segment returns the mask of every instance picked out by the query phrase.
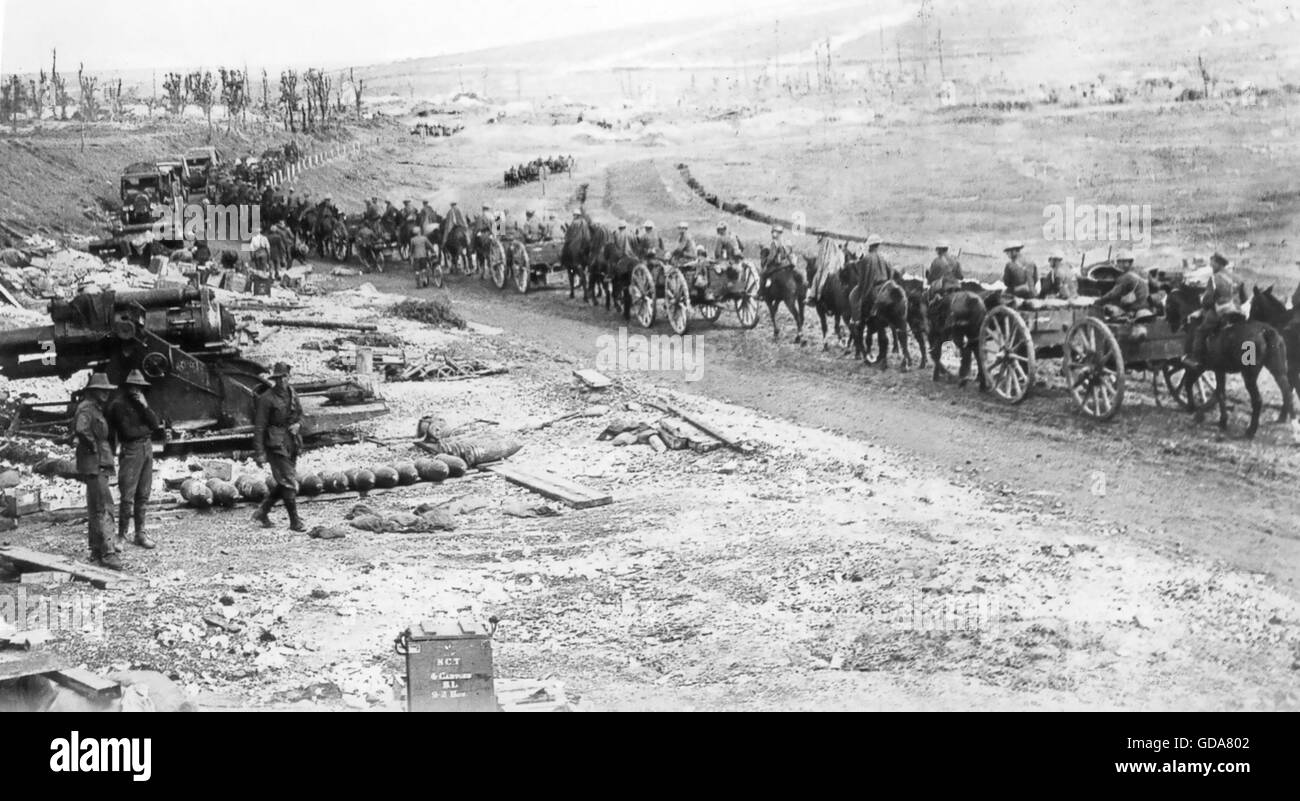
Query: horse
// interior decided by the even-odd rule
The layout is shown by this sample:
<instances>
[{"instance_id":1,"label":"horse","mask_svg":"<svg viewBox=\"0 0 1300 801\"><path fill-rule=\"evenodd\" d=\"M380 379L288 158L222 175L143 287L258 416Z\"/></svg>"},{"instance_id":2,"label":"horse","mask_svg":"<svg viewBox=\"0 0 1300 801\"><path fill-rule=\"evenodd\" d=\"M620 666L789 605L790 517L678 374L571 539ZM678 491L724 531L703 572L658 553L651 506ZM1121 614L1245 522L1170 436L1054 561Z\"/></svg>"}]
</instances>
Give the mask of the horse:
<instances>
[{"instance_id":1,"label":"horse","mask_svg":"<svg viewBox=\"0 0 1300 801\"><path fill-rule=\"evenodd\" d=\"M852 327L856 354L861 354L864 360L871 364L871 335L875 334L880 351L876 361L882 370L887 370L889 352L888 335L892 333L896 349L901 341L902 368L905 373L911 366L910 349L907 345L907 331L909 307L907 292L897 280L890 279L872 289L869 297L861 300L859 322Z\"/></svg>"},{"instance_id":2,"label":"horse","mask_svg":"<svg viewBox=\"0 0 1300 801\"><path fill-rule=\"evenodd\" d=\"M843 342L842 327L847 327L851 318L851 311L848 292L840 276L841 270L837 269L829 272L822 282L821 291L813 299L814 307L819 317L822 334L824 351L829 350L828 335L828 318L833 318L835 335L838 341ZM819 259L810 259L808 265L808 283L812 285L819 269L823 269L820 265Z\"/></svg>"},{"instance_id":3,"label":"horse","mask_svg":"<svg viewBox=\"0 0 1300 801\"><path fill-rule=\"evenodd\" d=\"M800 271L792 262L773 268L770 273L766 271L761 280L760 295L766 303L773 326L774 339L779 339L779 329L777 323L777 310L783 303L795 319L796 325L795 344L803 344L802 329L804 323L807 289L806 270ZM766 260L769 251L766 247L761 250L762 260Z\"/></svg>"},{"instance_id":4,"label":"horse","mask_svg":"<svg viewBox=\"0 0 1300 801\"><path fill-rule=\"evenodd\" d=\"M1274 286L1261 291L1256 287L1253 291L1249 319L1258 322L1272 326L1281 334L1287 350L1287 374L1292 390L1300 394L1300 322L1296 318L1295 309L1287 309L1283 301L1274 295Z\"/></svg>"},{"instance_id":5,"label":"horse","mask_svg":"<svg viewBox=\"0 0 1300 801\"><path fill-rule=\"evenodd\" d=\"M470 243L467 229L461 225L453 225L447 233L444 247L442 249L442 255L444 263L449 269L464 274L468 274L472 267L470 259Z\"/></svg>"},{"instance_id":6,"label":"horse","mask_svg":"<svg viewBox=\"0 0 1300 801\"><path fill-rule=\"evenodd\" d=\"M1257 433L1263 402L1258 387L1258 378L1261 371L1267 369L1277 384L1283 396L1283 406L1278 422L1285 422L1293 418L1292 387L1287 377L1288 358L1286 345L1281 334L1271 326L1257 321L1234 322L1227 319L1226 325L1210 335L1206 342L1204 367L1186 369L1179 391L1189 398L1196 382L1207 369L1215 372L1216 382L1215 394L1219 409L1219 428L1226 431L1228 424L1226 405L1226 376L1230 373L1241 373L1251 401L1251 421L1246 434L1246 439L1252 439ZM1170 292L1167 303L1166 318L1174 332L1185 330L1186 348L1189 353L1196 330L1202 323L1201 317L1193 317L1193 312L1201 306L1201 291L1183 285ZM1203 412L1195 411L1197 422L1203 419ZM1244 286L1238 295L1244 297Z\"/></svg>"},{"instance_id":7,"label":"horse","mask_svg":"<svg viewBox=\"0 0 1300 801\"><path fill-rule=\"evenodd\" d=\"M928 365L926 336L929 328L928 313L928 302L925 283L918 279L904 279L901 283L907 295L908 305L906 319L908 328L917 344L920 355L920 368L925 369ZM899 342L895 339L895 353L899 348ZM908 347L905 337L902 345L904 349Z\"/></svg>"},{"instance_id":8,"label":"horse","mask_svg":"<svg viewBox=\"0 0 1300 801\"><path fill-rule=\"evenodd\" d=\"M979 391L987 391L987 382L981 363L975 358L979 340L979 333L986 314L986 303L979 293L964 289L940 294L930 303L928 310L930 356L934 366L932 380L937 382L950 374L943 366L941 358L943 343L951 341L960 353L959 386L964 387L969 381L971 361L975 359Z\"/></svg>"}]
</instances>

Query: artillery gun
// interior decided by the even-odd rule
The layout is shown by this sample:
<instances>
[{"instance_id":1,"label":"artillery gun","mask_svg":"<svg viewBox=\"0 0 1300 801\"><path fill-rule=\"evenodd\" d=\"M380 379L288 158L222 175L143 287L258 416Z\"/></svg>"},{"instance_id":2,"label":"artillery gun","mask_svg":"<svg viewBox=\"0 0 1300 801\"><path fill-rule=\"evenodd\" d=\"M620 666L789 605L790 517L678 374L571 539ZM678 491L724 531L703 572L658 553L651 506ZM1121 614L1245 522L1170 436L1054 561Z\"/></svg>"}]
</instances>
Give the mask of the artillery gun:
<instances>
[{"instance_id":1,"label":"artillery gun","mask_svg":"<svg viewBox=\"0 0 1300 801\"><path fill-rule=\"evenodd\" d=\"M251 445L256 397L271 384L262 378L268 371L265 366L242 357L236 344L236 323L232 314L217 303L208 289L186 288L82 294L68 300L53 300L48 307L52 325L0 332L0 374L12 381L48 377L68 378L80 370L104 371L114 383L120 384L132 369L140 369L152 384L146 396L167 430L166 450L243 449ZM295 383L303 404L302 432L307 443L329 441L344 427L386 413L388 407L368 388L348 382ZM78 397L68 402L19 404L9 422L9 434L56 439L65 437Z\"/></svg>"}]
</instances>

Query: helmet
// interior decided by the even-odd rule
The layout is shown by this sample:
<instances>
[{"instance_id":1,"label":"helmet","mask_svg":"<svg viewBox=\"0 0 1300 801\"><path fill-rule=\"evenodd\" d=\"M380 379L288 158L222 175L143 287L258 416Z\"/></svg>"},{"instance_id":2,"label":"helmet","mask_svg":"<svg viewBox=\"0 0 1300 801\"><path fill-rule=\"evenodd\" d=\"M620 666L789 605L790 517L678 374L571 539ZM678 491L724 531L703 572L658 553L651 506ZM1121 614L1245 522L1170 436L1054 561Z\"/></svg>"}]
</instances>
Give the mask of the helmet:
<instances>
[{"instance_id":1,"label":"helmet","mask_svg":"<svg viewBox=\"0 0 1300 801\"><path fill-rule=\"evenodd\" d=\"M1134 256L1130 250L1125 249L1117 252L1115 256L1115 262L1130 262L1134 261Z\"/></svg>"},{"instance_id":2,"label":"helmet","mask_svg":"<svg viewBox=\"0 0 1300 801\"><path fill-rule=\"evenodd\" d=\"M643 227L647 229L655 229L655 224L652 220L648 220L644 223Z\"/></svg>"},{"instance_id":3,"label":"helmet","mask_svg":"<svg viewBox=\"0 0 1300 801\"><path fill-rule=\"evenodd\" d=\"M1023 249L1023 243L1019 241L1009 241L1003 249L1003 252L1009 253L1019 251Z\"/></svg>"},{"instance_id":4,"label":"helmet","mask_svg":"<svg viewBox=\"0 0 1300 801\"><path fill-rule=\"evenodd\" d=\"M883 243L883 239L880 235L876 234L872 234L868 237L867 242L868 246L878 245Z\"/></svg>"}]
</instances>

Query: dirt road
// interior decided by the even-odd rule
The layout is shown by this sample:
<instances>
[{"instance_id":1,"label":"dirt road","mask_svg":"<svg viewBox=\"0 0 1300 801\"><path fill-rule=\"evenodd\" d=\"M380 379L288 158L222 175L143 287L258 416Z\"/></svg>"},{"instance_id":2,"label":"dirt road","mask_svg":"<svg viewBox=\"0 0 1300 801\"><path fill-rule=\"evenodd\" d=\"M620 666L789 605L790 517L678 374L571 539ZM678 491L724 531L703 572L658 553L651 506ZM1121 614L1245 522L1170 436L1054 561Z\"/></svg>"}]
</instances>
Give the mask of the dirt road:
<instances>
[{"instance_id":1,"label":"dirt road","mask_svg":"<svg viewBox=\"0 0 1300 801\"><path fill-rule=\"evenodd\" d=\"M1300 502L1294 494L1297 455L1287 426L1265 426L1255 444L1240 440L1243 408L1236 408L1229 436L1224 437L1211 422L1195 427L1189 416L1138 395L1110 424L1092 424L1077 417L1062 391L1043 391L1015 409L979 395L975 388L932 383L928 372L884 373L816 348L774 342L765 322L753 331L739 330L728 312L715 328L698 322L707 357L701 381L690 383L673 374L656 375L656 383L750 408L889 448L905 459L951 471L959 482L1041 502L1162 551L1190 550L1240 569L1270 575L1282 590L1295 597L1300 569ZM618 330L616 316L586 308L562 291L548 290L521 297L470 279L451 279L450 290L470 320L529 333L539 347L594 364L599 336ZM408 291L408 276L370 276L381 290Z\"/></svg>"}]
</instances>

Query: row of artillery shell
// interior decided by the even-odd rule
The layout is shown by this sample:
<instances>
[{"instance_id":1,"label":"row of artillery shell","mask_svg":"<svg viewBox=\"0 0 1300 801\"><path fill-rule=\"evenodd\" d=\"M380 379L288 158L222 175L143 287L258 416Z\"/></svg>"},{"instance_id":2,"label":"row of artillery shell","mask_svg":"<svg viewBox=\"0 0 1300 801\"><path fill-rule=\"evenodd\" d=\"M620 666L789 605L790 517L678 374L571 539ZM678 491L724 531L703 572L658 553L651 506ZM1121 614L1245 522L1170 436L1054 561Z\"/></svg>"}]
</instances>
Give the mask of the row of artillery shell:
<instances>
[{"instance_id":1,"label":"row of artillery shell","mask_svg":"<svg viewBox=\"0 0 1300 801\"><path fill-rule=\"evenodd\" d=\"M372 489L385 489L425 482L436 482L465 475L468 468L464 460L452 455L440 454L432 457L363 469L354 468L344 471L300 472L297 477L299 487L298 494L305 497L354 491L364 495ZM232 483L216 479L189 478L181 485L181 497L192 508L205 509L213 506L230 507L241 499L247 502L262 502L276 487L276 481L270 476L243 474Z\"/></svg>"}]
</instances>

